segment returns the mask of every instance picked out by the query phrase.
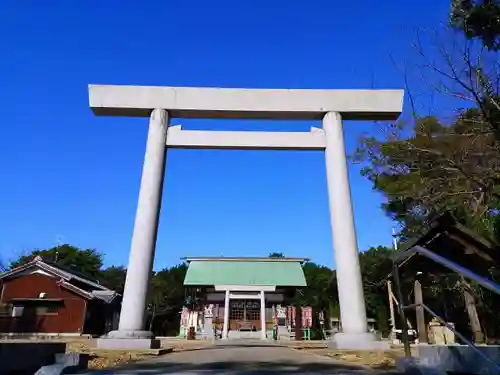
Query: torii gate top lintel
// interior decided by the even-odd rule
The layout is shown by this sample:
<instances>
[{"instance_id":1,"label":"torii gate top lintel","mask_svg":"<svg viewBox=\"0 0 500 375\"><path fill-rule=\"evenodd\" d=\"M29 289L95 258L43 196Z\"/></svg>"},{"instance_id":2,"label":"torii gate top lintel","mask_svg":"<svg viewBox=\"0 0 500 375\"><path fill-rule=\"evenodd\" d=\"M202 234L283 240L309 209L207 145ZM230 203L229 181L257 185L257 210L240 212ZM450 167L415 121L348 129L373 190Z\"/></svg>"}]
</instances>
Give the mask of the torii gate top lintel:
<instances>
[{"instance_id":1,"label":"torii gate top lintel","mask_svg":"<svg viewBox=\"0 0 500 375\"><path fill-rule=\"evenodd\" d=\"M216 118L249 119L302 120L321 120L327 112L340 112L344 120L396 120L402 111L404 90L327 90L305 89L248 89L196 87L175 87L112 85L91 85L89 87L89 102L94 114L102 116L117 116L148 117L153 109L159 108L167 110L171 118Z\"/></svg>"}]
</instances>

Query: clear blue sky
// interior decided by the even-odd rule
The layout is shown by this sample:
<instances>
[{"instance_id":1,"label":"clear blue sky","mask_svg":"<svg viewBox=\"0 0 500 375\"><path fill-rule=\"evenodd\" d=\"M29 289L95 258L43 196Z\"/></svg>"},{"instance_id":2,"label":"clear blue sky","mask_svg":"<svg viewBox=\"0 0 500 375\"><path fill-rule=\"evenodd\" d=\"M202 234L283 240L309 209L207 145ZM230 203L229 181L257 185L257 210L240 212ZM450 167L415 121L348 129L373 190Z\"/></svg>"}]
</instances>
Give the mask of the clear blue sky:
<instances>
[{"instance_id":1,"label":"clear blue sky","mask_svg":"<svg viewBox=\"0 0 500 375\"><path fill-rule=\"evenodd\" d=\"M0 111L1 115L0 254L7 259L21 252L53 246L60 235L63 242L104 251L106 264L127 264L147 131L147 119L95 117L88 108L87 85L91 83L118 84L282 88L403 88L403 78L390 59L403 61L409 57L416 26L433 27L446 20L450 1L361 0L357 1L110 1L3 1L0 6ZM307 256L320 263L333 266L323 153L319 152L227 151L200 151L178 150L168 153L166 176L155 267L160 268L178 263L180 257L190 255L263 256L276 251L291 256ZM349 166L359 248L391 243L391 223L380 210L381 198L359 174L358 166ZM190 129L305 130L316 123L174 120ZM373 128L373 124L347 122L345 134L348 149L352 151L360 134Z\"/></svg>"}]
</instances>

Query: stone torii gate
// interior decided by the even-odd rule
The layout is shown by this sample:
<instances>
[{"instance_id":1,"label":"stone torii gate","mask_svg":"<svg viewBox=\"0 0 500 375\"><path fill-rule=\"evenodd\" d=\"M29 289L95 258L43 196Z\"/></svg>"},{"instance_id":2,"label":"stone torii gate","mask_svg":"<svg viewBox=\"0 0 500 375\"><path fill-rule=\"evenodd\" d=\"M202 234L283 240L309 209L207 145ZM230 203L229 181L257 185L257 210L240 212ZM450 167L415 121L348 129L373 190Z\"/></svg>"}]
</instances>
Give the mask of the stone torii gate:
<instances>
[{"instance_id":1,"label":"stone torii gate","mask_svg":"<svg viewBox=\"0 0 500 375\"><path fill-rule=\"evenodd\" d=\"M382 346L368 330L351 199L345 150L342 120L395 120L402 112L404 90L318 90L250 89L89 85L89 102L94 114L100 116L129 116L150 118L148 135L139 196L118 330L110 332L107 337L98 340L98 346L108 348L150 348L158 345L151 332L145 331L146 298L154 259L165 167L167 148L306 150L325 150L326 171L332 233L335 258L342 327L342 332L333 336L333 345L340 349L371 349ZM313 128L309 132L190 131L177 126L168 127L170 118L210 118L304 120L322 120L322 129Z\"/></svg>"}]
</instances>

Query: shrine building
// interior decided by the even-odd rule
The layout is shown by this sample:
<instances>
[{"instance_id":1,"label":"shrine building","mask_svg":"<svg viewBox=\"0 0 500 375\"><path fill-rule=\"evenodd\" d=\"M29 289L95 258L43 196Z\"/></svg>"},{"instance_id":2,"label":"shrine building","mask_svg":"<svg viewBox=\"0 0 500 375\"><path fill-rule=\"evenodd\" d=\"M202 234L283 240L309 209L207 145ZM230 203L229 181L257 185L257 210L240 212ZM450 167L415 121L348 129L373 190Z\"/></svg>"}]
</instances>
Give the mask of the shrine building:
<instances>
[{"instance_id":1,"label":"shrine building","mask_svg":"<svg viewBox=\"0 0 500 375\"><path fill-rule=\"evenodd\" d=\"M185 308L181 314L181 336L190 327L195 327L197 336L208 337L219 334L221 338L272 338L273 329L277 328L280 335L285 335L292 332L293 321L290 307L285 308L284 304L300 289L307 286L302 266L309 259L301 258L243 257L191 257L184 260L189 264L184 283L187 294L197 301L196 308L189 310ZM312 311L306 307L305 325L309 327L312 320Z\"/></svg>"}]
</instances>

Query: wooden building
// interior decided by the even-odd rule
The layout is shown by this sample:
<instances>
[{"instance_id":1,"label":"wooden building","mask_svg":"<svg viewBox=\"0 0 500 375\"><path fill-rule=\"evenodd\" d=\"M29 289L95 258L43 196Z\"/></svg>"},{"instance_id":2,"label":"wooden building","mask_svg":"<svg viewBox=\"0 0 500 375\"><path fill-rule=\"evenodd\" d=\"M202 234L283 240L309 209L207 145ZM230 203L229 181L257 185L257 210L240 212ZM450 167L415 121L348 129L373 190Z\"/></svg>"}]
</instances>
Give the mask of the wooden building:
<instances>
[{"instance_id":1,"label":"wooden building","mask_svg":"<svg viewBox=\"0 0 500 375\"><path fill-rule=\"evenodd\" d=\"M0 275L0 284L1 288L0 303L2 307L2 314L0 318L0 334L69 334L78 335L82 334L101 335L113 329L116 324L120 306L120 299L118 294L95 281L54 264L43 261L41 257L35 257L32 261Z\"/></svg>"},{"instance_id":2,"label":"wooden building","mask_svg":"<svg viewBox=\"0 0 500 375\"><path fill-rule=\"evenodd\" d=\"M468 323L456 315L451 317L463 322L461 326L458 321L453 324L457 330L476 343L484 343L484 335L476 304L476 298L472 292L470 281L463 277L457 278L458 274L426 257L418 253L413 253L398 261L399 276L403 285L413 284L413 302L416 306L415 319L409 319L407 324L411 329L411 320L415 320L419 343L426 343L430 340L427 333L429 321L433 318L419 305L426 303L423 299L423 290L430 285L443 291L443 283L453 280L457 291L461 290L466 312L468 316ZM445 212L432 221L428 230L422 235L403 244L398 255L416 246L421 246L431 252L473 272L481 277L490 278L489 271L493 268L497 269L500 262L500 253L498 245L479 235L458 222L450 212ZM392 271L388 276L388 287L391 316L391 325L395 331L396 322L394 302L396 299L393 292L392 277ZM443 301L443 311L446 311L446 299L444 293L441 297ZM444 319L448 320L446 316L442 314ZM438 308L437 313L442 313Z\"/></svg>"},{"instance_id":3,"label":"wooden building","mask_svg":"<svg viewBox=\"0 0 500 375\"><path fill-rule=\"evenodd\" d=\"M184 284L187 289L198 296L200 300L199 316L184 324L191 326L203 326L206 334L210 336L213 324L220 325L222 338L244 337L265 339L271 334L276 324L284 327L291 322L285 322L286 310L282 304L299 289L307 286L302 265L308 259L298 258L257 258L202 257L198 258L186 258L188 266Z\"/></svg>"}]
</instances>

